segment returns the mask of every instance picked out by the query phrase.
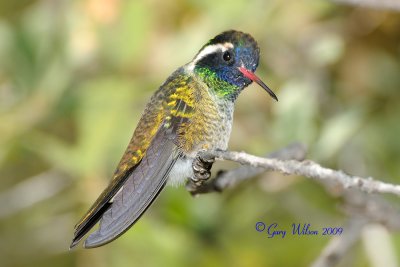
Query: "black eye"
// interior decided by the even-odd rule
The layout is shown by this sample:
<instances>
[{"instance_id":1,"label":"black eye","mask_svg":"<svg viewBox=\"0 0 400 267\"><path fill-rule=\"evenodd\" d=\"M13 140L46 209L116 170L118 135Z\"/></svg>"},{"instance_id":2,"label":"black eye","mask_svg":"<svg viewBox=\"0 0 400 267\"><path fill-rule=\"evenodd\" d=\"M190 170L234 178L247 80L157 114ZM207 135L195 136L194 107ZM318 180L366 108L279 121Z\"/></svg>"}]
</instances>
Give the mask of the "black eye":
<instances>
[{"instance_id":1,"label":"black eye","mask_svg":"<svg viewBox=\"0 0 400 267\"><path fill-rule=\"evenodd\" d=\"M230 52L229 51L225 51L223 55L223 60L227 62L229 62L230 61L232 57Z\"/></svg>"}]
</instances>

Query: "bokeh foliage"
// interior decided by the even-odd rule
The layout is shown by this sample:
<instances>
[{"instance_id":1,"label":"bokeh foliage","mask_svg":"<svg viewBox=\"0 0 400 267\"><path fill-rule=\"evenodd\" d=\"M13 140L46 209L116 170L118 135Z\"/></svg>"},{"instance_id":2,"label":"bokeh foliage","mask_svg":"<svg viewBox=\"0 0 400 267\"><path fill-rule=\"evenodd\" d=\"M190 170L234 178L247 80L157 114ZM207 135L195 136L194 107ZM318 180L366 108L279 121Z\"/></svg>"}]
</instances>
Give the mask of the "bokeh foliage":
<instances>
[{"instance_id":1,"label":"bokeh foliage","mask_svg":"<svg viewBox=\"0 0 400 267\"><path fill-rule=\"evenodd\" d=\"M98 249L68 251L74 224L106 185L134 129L146 102L154 91L174 69L190 60L207 40L222 31L233 28L251 33L259 42L262 54L258 73L277 94L280 100L277 104L259 88L251 86L242 93L237 102L230 148L261 155L297 140L307 144L310 150L309 158L329 167L338 168L359 176L371 176L393 183L400 183L400 122L400 13L344 6L324 0L292 1L218 1L182 0L170 1L86 0L82 1L21 0L0 2L0 202L0 266L290 266L306 266L319 255L323 246L330 240L326 237L291 237L270 239L254 230L256 221L277 222L284 228L290 228L291 223L311 223L314 227L343 226L346 217L339 209L340 199L330 195L318 184L300 177L285 177L278 174L269 174L218 195L214 194L191 198L184 188L167 188L145 216L129 231L117 241ZM364 248L369 239L362 239L343 261L341 266L370 266L370 255ZM384 240L396 251L400 251L400 235L383 231ZM231 168L233 164L217 164L214 169ZM399 200L392 198L393 205L399 206Z\"/></svg>"}]
</instances>

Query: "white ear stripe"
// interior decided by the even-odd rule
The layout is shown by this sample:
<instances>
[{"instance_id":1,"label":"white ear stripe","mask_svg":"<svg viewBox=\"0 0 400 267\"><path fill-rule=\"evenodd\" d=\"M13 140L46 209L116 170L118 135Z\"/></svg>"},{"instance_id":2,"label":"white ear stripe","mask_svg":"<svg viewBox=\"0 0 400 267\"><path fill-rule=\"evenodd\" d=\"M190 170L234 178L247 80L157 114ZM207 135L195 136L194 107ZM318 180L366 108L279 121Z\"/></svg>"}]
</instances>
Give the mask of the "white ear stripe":
<instances>
[{"instance_id":1,"label":"white ear stripe","mask_svg":"<svg viewBox=\"0 0 400 267\"><path fill-rule=\"evenodd\" d=\"M203 58L210 54L214 53L220 50L221 51L223 52L229 49L232 49L234 44L227 42L223 44L217 44L209 45L202 49L197 55L193 61L194 65L195 64Z\"/></svg>"}]
</instances>

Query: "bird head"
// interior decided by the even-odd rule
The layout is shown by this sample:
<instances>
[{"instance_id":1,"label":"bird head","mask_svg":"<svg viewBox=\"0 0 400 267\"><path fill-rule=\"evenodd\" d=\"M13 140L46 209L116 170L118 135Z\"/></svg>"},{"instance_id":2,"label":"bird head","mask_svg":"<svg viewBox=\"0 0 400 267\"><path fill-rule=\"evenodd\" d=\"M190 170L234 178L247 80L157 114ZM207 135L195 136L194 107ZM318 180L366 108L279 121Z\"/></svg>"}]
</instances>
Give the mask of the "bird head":
<instances>
[{"instance_id":1,"label":"bird head","mask_svg":"<svg viewBox=\"0 0 400 267\"><path fill-rule=\"evenodd\" d=\"M220 96L225 96L229 98L236 99L237 95L246 87L253 82L255 82L268 92L273 99L278 100L276 96L270 88L259 78L254 74L259 62L259 48L257 43L251 35L238 31L230 30L222 33L216 36L203 46L191 62L194 71L202 77L205 82Z\"/></svg>"}]
</instances>

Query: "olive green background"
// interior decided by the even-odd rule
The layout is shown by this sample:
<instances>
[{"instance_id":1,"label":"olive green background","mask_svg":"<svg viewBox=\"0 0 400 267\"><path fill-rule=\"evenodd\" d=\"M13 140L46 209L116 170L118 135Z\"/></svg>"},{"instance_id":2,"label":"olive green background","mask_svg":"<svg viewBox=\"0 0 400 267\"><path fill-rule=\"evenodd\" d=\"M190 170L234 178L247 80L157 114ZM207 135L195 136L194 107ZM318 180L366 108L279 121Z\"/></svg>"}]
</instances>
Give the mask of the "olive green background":
<instances>
[{"instance_id":1,"label":"olive green background","mask_svg":"<svg viewBox=\"0 0 400 267\"><path fill-rule=\"evenodd\" d=\"M133 228L116 241L104 247L91 250L82 249L68 250L75 224L107 184L127 144L145 105L152 93L175 69L191 60L204 43L223 30L236 29L250 33L258 40L261 52L260 65L256 73L278 94L279 102L274 102L259 86L251 85L238 97L230 148L261 156L298 140L309 147L309 158L325 166L361 176L370 176L392 183L400 184L400 13L341 5L326 0L288 1L217 1L213 0L167 1L90 0L82 1L19 0L0 2L0 266L192 266L307 266L318 257L331 237L315 236L269 238L255 230L255 222L276 223L289 231L291 223L309 223L315 228L344 226L347 217L341 210L342 199L329 193L320 184L305 178L269 173L220 194L208 194L193 199L183 188L166 188L156 202ZM377 248L388 245L399 266L400 234L380 229L380 239L372 240L365 233L341 262L340 266L373 266L374 253L366 249L372 242ZM235 164L217 163L213 169L234 168ZM384 196L396 207L400 209L399 198Z\"/></svg>"}]
</instances>

